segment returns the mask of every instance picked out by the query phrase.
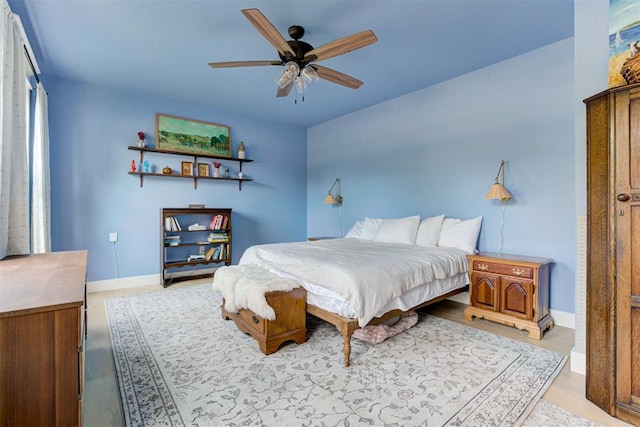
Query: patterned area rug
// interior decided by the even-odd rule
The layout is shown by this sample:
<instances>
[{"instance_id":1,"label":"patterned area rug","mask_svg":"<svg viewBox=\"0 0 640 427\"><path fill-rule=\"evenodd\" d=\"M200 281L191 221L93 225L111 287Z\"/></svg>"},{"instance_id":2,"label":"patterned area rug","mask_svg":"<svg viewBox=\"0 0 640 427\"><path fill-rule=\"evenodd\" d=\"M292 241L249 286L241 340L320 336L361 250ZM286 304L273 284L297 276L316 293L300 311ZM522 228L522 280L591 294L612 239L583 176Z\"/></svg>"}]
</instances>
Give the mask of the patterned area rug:
<instances>
[{"instance_id":1,"label":"patterned area rug","mask_svg":"<svg viewBox=\"0 0 640 427\"><path fill-rule=\"evenodd\" d=\"M106 304L122 401L127 425L198 425L202 426L249 425L271 426L336 425L444 426L521 425L566 362L566 357L557 353L508 339L436 317L422 314L414 327L380 344L371 345L352 338L351 368L343 367L342 338L334 326L313 318L308 318L308 342L301 345L287 343L274 354L264 356L254 339L238 330L233 322L222 320L220 313L221 297L206 284L106 300Z\"/></svg>"}]
</instances>

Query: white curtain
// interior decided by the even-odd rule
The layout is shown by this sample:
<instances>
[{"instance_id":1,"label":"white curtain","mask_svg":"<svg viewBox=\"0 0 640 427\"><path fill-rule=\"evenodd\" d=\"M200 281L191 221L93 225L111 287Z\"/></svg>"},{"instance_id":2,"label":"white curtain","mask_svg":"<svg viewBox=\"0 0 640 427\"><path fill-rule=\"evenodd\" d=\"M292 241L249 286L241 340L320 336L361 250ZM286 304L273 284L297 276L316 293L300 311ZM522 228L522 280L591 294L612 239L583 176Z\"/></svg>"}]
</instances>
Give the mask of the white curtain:
<instances>
[{"instance_id":1,"label":"white curtain","mask_svg":"<svg viewBox=\"0 0 640 427\"><path fill-rule=\"evenodd\" d=\"M26 113L27 103L26 68L27 67L21 35L6 0L0 0L1 15L0 20L0 169L0 259L10 255L30 253L29 186Z\"/></svg>"},{"instance_id":2,"label":"white curtain","mask_svg":"<svg viewBox=\"0 0 640 427\"><path fill-rule=\"evenodd\" d=\"M32 171L32 218L31 222L32 248L33 253L51 252L50 213L50 187L49 154L48 109L47 94L42 83L38 82L36 90L36 99L34 123Z\"/></svg>"}]
</instances>

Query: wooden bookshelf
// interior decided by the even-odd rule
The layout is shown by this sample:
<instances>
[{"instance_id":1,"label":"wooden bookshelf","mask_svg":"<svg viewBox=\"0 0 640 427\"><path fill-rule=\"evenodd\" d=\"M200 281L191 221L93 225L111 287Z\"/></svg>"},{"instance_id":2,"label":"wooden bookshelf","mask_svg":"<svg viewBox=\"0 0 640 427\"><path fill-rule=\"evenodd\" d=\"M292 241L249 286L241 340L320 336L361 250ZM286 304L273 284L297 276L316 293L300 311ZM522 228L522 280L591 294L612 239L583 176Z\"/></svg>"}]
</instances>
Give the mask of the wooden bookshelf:
<instances>
[{"instance_id":1,"label":"wooden bookshelf","mask_svg":"<svg viewBox=\"0 0 640 427\"><path fill-rule=\"evenodd\" d=\"M218 264L231 265L232 261L232 210L227 208L162 208L160 221L161 237L161 279L164 287L175 281L211 276L205 266L214 266Z\"/></svg>"}]
</instances>

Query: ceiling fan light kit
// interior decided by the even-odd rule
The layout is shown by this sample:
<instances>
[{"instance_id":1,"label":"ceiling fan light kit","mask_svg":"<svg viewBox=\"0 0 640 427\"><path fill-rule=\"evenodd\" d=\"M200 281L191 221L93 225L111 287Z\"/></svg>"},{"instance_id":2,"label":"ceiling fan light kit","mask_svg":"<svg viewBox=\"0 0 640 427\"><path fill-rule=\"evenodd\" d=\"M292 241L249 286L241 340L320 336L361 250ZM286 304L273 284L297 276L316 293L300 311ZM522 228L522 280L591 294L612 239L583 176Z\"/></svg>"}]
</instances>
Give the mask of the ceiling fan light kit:
<instances>
[{"instance_id":1,"label":"ceiling fan light kit","mask_svg":"<svg viewBox=\"0 0 640 427\"><path fill-rule=\"evenodd\" d=\"M276 78L277 88L276 97L287 97L295 85L297 93L303 93L309 83L322 79L352 89L358 89L364 82L330 68L320 66L314 63L333 57L344 54L376 42L377 38L371 30L364 31L344 37L316 48L301 40L305 32L303 27L296 25L288 27L288 34L293 39L287 41L260 11L254 8L240 10L243 14L264 38L277 49L280 61L269 60L253 61L238 61L216 62L208 63L213 68L264 66L283 66L283 73Z\"/></svg>"}]
</instances>

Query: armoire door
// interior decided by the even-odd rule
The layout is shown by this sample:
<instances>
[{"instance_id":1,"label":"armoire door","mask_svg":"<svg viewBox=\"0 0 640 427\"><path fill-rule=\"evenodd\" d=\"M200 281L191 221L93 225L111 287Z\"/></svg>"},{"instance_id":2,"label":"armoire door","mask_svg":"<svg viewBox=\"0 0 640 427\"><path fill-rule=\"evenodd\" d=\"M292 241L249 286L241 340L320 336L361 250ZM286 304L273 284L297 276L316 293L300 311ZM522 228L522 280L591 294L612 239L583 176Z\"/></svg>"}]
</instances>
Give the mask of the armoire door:
<instances>
[{"instance_id":1,"label":"armoire door","mask_svg":"<svg viewBox=\"0 0 640 427\"><path fill-rule=\"evenodd\" d=\"M614 186L615 206L616 292L616 398L619 410L640 412L640 87L617 93L614 130L615 134L615 179Z\"/></svg>"},{"instance_id":2,"label":"armoire door","mask_svg":"<svg viewBox=\"0 0 640 427\"><path fill-rule=\"evenodd\" d=\"M586 309L586 398L612 415L640 427L640 83L607 90L585 100L587 107L587 216Z\"/></svg>"}]
</instances>

